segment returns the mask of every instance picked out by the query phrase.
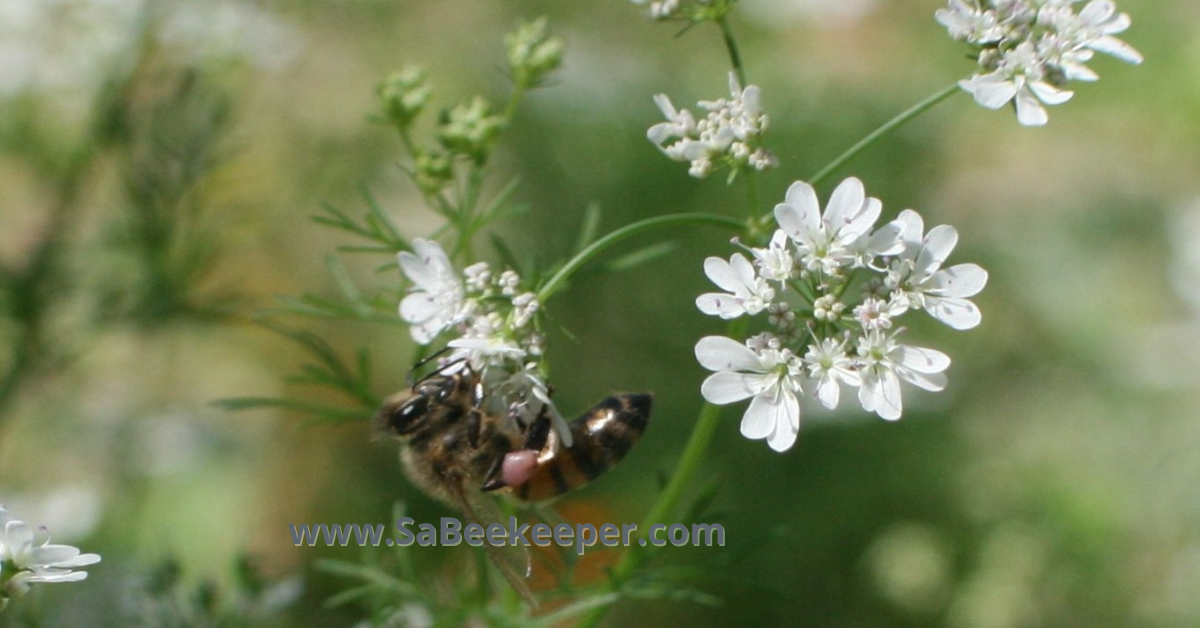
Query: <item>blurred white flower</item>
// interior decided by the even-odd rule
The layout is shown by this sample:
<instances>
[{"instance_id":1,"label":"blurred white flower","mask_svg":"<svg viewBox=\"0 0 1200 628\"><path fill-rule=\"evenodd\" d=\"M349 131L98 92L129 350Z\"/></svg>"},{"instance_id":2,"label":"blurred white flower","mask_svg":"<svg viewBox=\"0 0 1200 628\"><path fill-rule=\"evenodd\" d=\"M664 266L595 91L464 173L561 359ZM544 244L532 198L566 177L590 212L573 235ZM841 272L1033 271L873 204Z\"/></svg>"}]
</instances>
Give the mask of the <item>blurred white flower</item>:
<instances>
[{"instance_id":1,"label":"blurred white flower","mask_svg":"<svg viewBox=\"0 0 1200 628\"><path fill-rule=\"evenodd\" d=\"M709 336L701 339L694 348L697 359L704 368L715 372L702 383L702 396L711 403L721 405L752 399L741 421L741 434L750 439L766 439L773 450L783 453L794 444L799 428L801 411L798 396L802 391L801 385L803 374L801 361L789 349L781 349L777 340L765 333L743 344L727 337Z\"/></svg>"},{"instance_id":2,"label":"blurred white flower","mask_svg":"<svg viewBox=\"0 0 1200 628\"><path fill-rule=\"evenodd\" d=\"M1077 14L1074 5L1080 0L949 0L949 6L935 12L935 19L946 27L952 38L963 41L975 48L980 71L958 84L982 106L994 109L1014 102L1019 122L1027 126L1043 126L1048 118L1044 105L1062 104L1071 98L1074 93L1063 88L1070 80L1095 81L1099 76L1085 65L1097 51L1133 64L1140 64L1143 58L1135 49L1113 35L1126 31L1132 21L1127 14L1118 13L1112 0L1090 0Z\"/></svg>"},{"instance_id":3,"label":"blurred white flower","mask_svg":"<svg viewBox=\"0 0 1200 628\"><path fill-rule=\"evenodd\" d=\"M904 250L891 266L884 284L890 289L901 292L909 307L925 310L932 316L955 329L964 330L977 326L981 320L981 312L968 298L976 295L986 286L988 273L977 264L961 264L945 269L939 268L957 244L958 232L949 225L939 225L923 236L923 221L917 211L905 210L897 219L906 225L903 235Z\"/></svg>"},{"instance_id":4,"label":"blurred white flower","mask_svg":"<svg viewBox=\"0 0 1200 628\"><path fill-rule=\"evenodd\" d=\"M709 113L698 121L689 110L677 110L665 94L655 95L654 100L667 120L649 127L646 137L661 149L671 160L690 162L689 174L701 179L723 165L736 168L746 166L762 171L774 166L778 161L760 145L760 137L767 127L768 119L761 109L759 87L752 85L742 88L735 74L731 72L729 76L730 98L699 102L698 106Z\"/></svg>"},{"instance_id":5,"label":"blurred white flower","mask_svg":"<svg viewBox=\"0 0 1200 628\"><path fill-rule=\"evenodd\" d=\"M1024 126L1041 126L1047 122L1048 116L1043 104L1050 105L1062 104L1073 96L1073 92L1057 88L1047 80L1047 69L1033 42L1023 42L1014 49L1001 53L994 71L986 74L977 74L968 79L959 82L960 87L972 95L977 103L989 109L997 109L1012 101L1015 105L1018 121Z\"/></svg>"},{"instance_id":6,"label":"blurred white flower","mask_svg":"<svg viewBox=\"0 0 1200 628\"><path fill-rule=\"evenodd\" d=\"M43 527L37 534L26 523L12 518L4 507L0 505L0 602L24 595L32 584L43 583L71 582L86 579L87 572L73 570L100 562L101 558L98 554L81 554L78 548L67 545L51 545Z\"/></svg>"},{"instance_id":7,"label":"blurred white flower","mask_svg":"<svg viewBox=\"0 0 1200 628\"><path fill-rule=\"evenodd\" d=\"M440 246L435 242L423 239L415 239L412 243L414 252L400 252L397 257L400 268L413 284L413 289L399 304L400 317L411 324L410 332L414 340L421 344L427 344L442 331L459 320L462 313L464 291L457 272Z\"/></svg>"}]
</instances>

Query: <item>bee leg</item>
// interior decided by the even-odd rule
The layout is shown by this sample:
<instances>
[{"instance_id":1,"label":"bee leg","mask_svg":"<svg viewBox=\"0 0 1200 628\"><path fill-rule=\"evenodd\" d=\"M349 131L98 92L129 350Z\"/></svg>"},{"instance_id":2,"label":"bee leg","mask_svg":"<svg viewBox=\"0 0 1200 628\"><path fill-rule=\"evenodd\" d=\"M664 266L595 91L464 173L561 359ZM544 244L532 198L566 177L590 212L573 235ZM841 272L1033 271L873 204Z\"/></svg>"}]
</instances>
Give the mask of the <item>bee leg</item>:
<instances>
[{"instance_id":1,"label":"bee leg","mask_svg":"<svg viewBox=\"0 0 1200 628\"><path fill-rule=\"evenodd\" d=\"M527 430L524 444L522 448L526 450L541 450L546 444L548 440L551 428L551 423L547 413L547 406L543 406L542 410L534 421Z\"/></svg>"},{"instance_id":2,"label":"bee leg","mask_svg":"<svg viewBox=\"0 0 1200 628\"><path fill-rule=\"evenodd\" d=\"M478 448L480 440L482 428L482 407L484 400L484 390L482 382L476 382L471 393L471 409L468 416L467 432L468 442L472 448Z\"/></svg>"},{"instance_id":3,"label":"bee leg","mask_svg":"<svg viewBox=\"0 0 1200 628\"><path fill-rule=\"evenodd\" d=\"M485 492L490 492L507 486L503 480L503 465L507 454L496 457L493 463L485 475L480 489Z\"/></svg>"},{"instance_id":4,"label":"bee leg","mask_svg":"<svg viewBox=\"0 0 1200 628\"><path fill-rule=\"evenodd\" d=\"M478 409L473 409L468 413L467 422L467 437L469 445L473 449L479 448L479 443L482 427L481 414Z\"/></svg>"}]
</instances>

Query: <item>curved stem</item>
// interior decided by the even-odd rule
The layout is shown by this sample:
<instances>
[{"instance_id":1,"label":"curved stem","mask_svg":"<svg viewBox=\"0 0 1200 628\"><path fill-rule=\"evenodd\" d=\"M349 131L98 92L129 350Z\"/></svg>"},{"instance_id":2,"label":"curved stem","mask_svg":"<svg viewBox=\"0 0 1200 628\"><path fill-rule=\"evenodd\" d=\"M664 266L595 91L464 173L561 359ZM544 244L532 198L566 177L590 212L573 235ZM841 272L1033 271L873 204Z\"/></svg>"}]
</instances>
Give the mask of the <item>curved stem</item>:
<instances>
[{"instance_id":1,"label":"curved stem","mask_svg":"<svg viewBox=\"0 0 1200 628\"><path fill-rule=\"evenodd\" d=\"M691 224L699 225L704 224L734 228L740 231L746 226L743 222L730 217L709 214L685 213L648 218L622 227L602 237L583 249L559 269L538 291L538 300L544 303L568 280L573 273L608 247L624 239L655 228Z\"/></svg>"},{"instance_id":2,"label":"curved stem","mask_svg":"<svg viewBox=\"0 0 1200 628\"><path fill-rule=\"evenodd\" d=\"M959 89L958 84L952 84L909 108L884 124L858 142L831 162L824 168L809 178L807 182L815 186L835 171L885 135L947 98Z\"/></svg>"},{"instance_id":3,"label":"curved stem","mask_svg":"<svg viewBox=\"0 0 1200 628\"><path fill-rule=\"evenodd\" d=\"M741 87L745 88L747 84L747 80L735 38L724 15L715 21L721 31L723 40L729 55L730 60Z\"/></svg>"}]
</instances>

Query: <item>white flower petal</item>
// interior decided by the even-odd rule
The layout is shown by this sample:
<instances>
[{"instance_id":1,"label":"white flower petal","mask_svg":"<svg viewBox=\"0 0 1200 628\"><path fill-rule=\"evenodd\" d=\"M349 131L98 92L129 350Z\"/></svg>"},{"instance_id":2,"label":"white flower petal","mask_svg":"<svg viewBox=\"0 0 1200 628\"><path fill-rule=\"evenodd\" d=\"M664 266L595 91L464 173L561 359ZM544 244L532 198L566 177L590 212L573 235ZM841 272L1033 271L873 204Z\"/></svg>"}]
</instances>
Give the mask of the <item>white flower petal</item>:
<instances>
[{"instance_id":1,"label":"white flower petal","mask_svg":"<svg viewBox=\"0 0 1200 628\"><path fill-rule=\"evenodd\" d=\"M88 573L81 571L69 571L65 572L35 572L27 578L26 582L33 583L52 583L81 581L87 578Z\"/></svg>"},{"instance_id":2,"label":"white flower petal","mask_svg":"<svg viewBox=\"0 0 1200 628\"><path fill-rule=\"evenodd\" d=\"M839 403L840 387L837 381L831 375L825 374L818 383L816 392L818 400L828 409L835 409Z\"/></svg>"},{"instance_id":3,"label":"white flower petal","mask_svg":"<svg viewBox=\"0 0 1200 628\"><path fill-rule=\"evenodd\" d=\"M1018 121L1022 126L1042 126L1046 124L1048 120L1048 115L1041 103L1028 90L1023 90L1017 93L1016 106Z\"/></svg>"},{"instance_id":4,"label":"white flower petal","mask_svg":"<svg viewBox=\"0 0 1200 628\"><path fill-rule=\"evenodd\" d=\"M882 418L886 420L898 420L902 414L902 404L900 384L898 377L893 371L885 369L880 374L878 391L879 397L877 401L875 411Z\"/></svg>"},{"instance_id":5,"label":"white flower petal","mask_svg":"<svg viewBox=\"0 0 1200 628\"><path fill-rule=\"evenodd\" d=\"M897 367L897 374L906 381L918 387L928 391L937 392L943 390L947 383L947 379L944 373L931 373L927 374L909 370L902 367Z\"/></svg>"},{"instance_id":6,"label":"white flower petal","mask_svg":"<svg viewBox=\"0 0 1200 628\"><path fill-rule=\"evenodd\" d=\"M824 212L823 221L830 233L835 233L851 224L854 218L864 209L865 191L862 182L857 178L849 177L835 188L830 197Z\"/></svg>"},{"instance_id":7,"label":"white flower petal","mask_svg":"<svg viewBox=\"0 0 1200 628\"><path fill-rule=\"evenodd\" d=\"M696 305L701 312L708 315L714 315L726 320L739 317L746 312L742 300L727 293L707 293L697 298Z\"/></svg>"},{"instance_id":8,"label":"white flower petal","mask_svg":"<svg viewBox=\"0 0 1200 628\"><path fill-rule=\"evenodd\" d=\"M874 232L870 237L868 243L868 251L876 255L897 255L904 249L904 243L902 239L902 235L905 229L905 223L899 220L893 220Z\"/></svg>"},{"instance_id":9,"label":"white flower petal","mask_svg":"<svg viewBox=\"0 0 1200 628\"><path fill-rule=\"evenodd\" d=\"M748 286L753 286L757 277L753 264L744 256L739 253L735 253L731 259L731 266L737 278L742 292L739 294L749 294Z\"/></svg>"},{"instance_id":10,"label":"white flower petal","mask_svg":"<svg viewBox=\"0 0 1200 628\"><path fill-rule=\"evenodd\" d=\"M1137 65L1143 62L1143 56L1135 49L1125 42L1112 36L1104 35L1093 40L1087 44L1088 47L1099 52L1111 55L1125 62Z\"/></svg>"},{"instance_id":11,"label":"white flower petal","mask_svg":"<svg viewBox=\"0 0 1200 628\"><path fill-rule=\"evenodd\" d=\"M435 299L425 292L414 292L404 297L399 306L399 313L402 319L411 323L421 323L430 319L442 309Z\"/></svg>"},{"instance_id":12,"label":"white flower petal","mask_svg":"<svg viewBox=\"0 0 1200 628\"><path fill-rule=\"evenodd\" d=\"M771 449L777 452L785 452L793 446L797 437L799 428L800 412L799 402L792 393L785 392L782 397L783 403L777 407L775 430L768 436L768 444Z\"/></svg>"},{"instance_id":13,"label":"white flower petal","mask_svg":"<svg viewBox=\"0 0 1200 628\"><path fill-rule=\"evenodd\" d=\"M927 291L940 296L965 298L976 295L985 287L988 277L988 272L976 264L969 263L956 265L939 271L929 278Z\"/></svg>"},{"instance_id":14,"label":"white flower petal","mask_svg":"<svg viewBox=\"0 0 1200 628\"><path fill-rule=\"evenodd\" d=\"M744 400L759 394L768 385L760 374L750 374L721 371L711 375L702 383L701 392L707 402L717 405L724 405Z\"/></svg>"},{"instance_id":15,"label":"white flower petal","mask_svg":"<svg viewBox=\"0 0 1200 628\"><path fill-rule=\"evenodd\" d=\"M937 373L946 370L951 362L949 356L937 350L919 347L901 345L893 351L892 356L896 363L914 371L922 373Z\"/></svg>"},{"instance_id":16,"label":"white flower petal","mask_svg":"<svg viewBox=\"0 0 1200 628\"><path fill-rule=\"evenodd\" d=\"M746 438L758 440L766 438L776 431L779 416L784 411L781 404L772 399L773 395L759 394L754 397L743 416L740 426L740 431Z\"/></svg>"},{"instance_id":17,"label":"white flower petal","mask_svg":"<svg viewBox=\"0 0 1200 628\"><path fill-rule=\"evenodd\" d=\"M711 281L719 287L731 293L736 294L739 288L744 289L744 285L739 281L737 274L731 264L727 261L719 257L706 257L704 264L704 269L706 274Z\"/></svg>"},{"instance_id":18,"label":"white flower petal","mask_svg":"<svg viewBox=\"0 0 1200 628\"><path fill-rule=\"evenodd\" d=\"M991 75L982 76L976 75L970 79L959 82L960 87L972 94L976 102L983 107L991 109L997 109L1009 102L1017 95L1018 90L1014 83Z\"/></svg>"},{"instance_id":19,"label":"white flower petal","mask_svg":"<svg viewBox=\"0 0 1200 628\"><path fill-rule=\"evenodd\" d=\"M958 237L956 229L948 225L940 225L930 230L923 240L923 246L915 261L914 268L914 274L923 278L937 270L955 248Z\"/></svg>"},{"instance_id":20,"label":"white flower petal","mask_svg":"<svg viewBox=\"0 0 1200 628\"><path fill-rule=\"evenodd\" d=\"M695 347L695 354L698 362L705 368L712 371L748 371L759 372L763 370L759 357L750 349L743 344L727 337L719 336L707 336L699 340Z\"/></svg>"},{"instance_id":21,"label":"white flower petal","mask_svg":"<svg viewBox=\"0 0 1200 628\"><path fill-rule=\"evenodd\" d=\"M976 327L981 321L981 313L976 305L967 299L948 297L939 297L927 294L925 298L924 309L934 318L957 330L964 330Z\"/></svg>"},{"instance_id":22,"label":"white flower petal","mask_svg":"<svg viewBox=\"0 0 1200 628\"><path fill-rule=\"evenodd\" d=\"M814 189L808 184L801 181L796 181L787 190L784 203L776 205L774 213L778 224L793 240L804 242L811 242L814 234L820 232L820 207L818 198Z\"/></svg>"},{"instance_id":23,"label":"white flower petal","mask_svg":"<svg viewBox=\"0 0 1200 628\"><path fill-rule=\"evenodd\" d=\"M1029 90L1042 102L1049 105L1056 105L1064 103L1071 99L1073 92L1069 90L1060 89L1042 81L1030 81L1028 84ZM1020 106L1020 101L1018 101L1018 109Z\"/></svg>"}]
</instances>

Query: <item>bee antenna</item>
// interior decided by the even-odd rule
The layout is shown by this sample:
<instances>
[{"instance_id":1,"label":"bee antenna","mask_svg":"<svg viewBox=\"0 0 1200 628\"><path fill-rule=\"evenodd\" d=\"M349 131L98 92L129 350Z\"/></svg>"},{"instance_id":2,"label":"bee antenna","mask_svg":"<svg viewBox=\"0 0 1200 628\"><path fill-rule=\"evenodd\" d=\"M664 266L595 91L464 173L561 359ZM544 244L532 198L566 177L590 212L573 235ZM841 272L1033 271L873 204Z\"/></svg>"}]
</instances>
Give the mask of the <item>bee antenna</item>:
<instances>
[{"instance_id":1,"label":"bee antenna","mask_svg":"<svg viewBox=\"0 0 1200 628\"><path fill-rule=\"evenodd\" d=\"M449 351L451 347L446 346L430 355L423 357L411 367L405 380L411 389L418 381L415 377L416 371L430 362L440 357ZM444 365L435 371L431 375L436 374L450 365ZM422 378L422 381L426 378Z\"/></svg>"}]
</instances>

